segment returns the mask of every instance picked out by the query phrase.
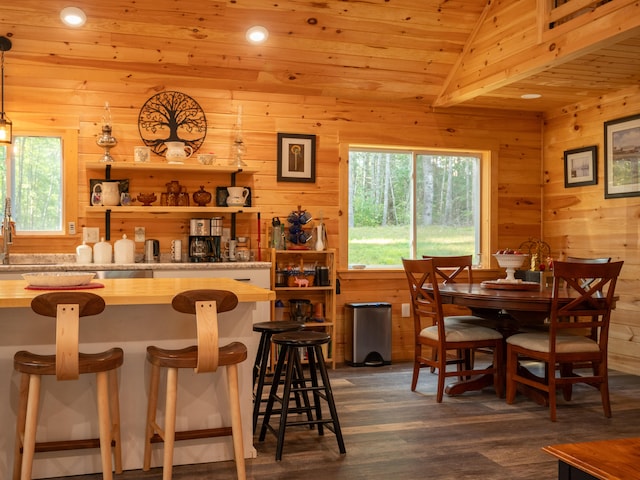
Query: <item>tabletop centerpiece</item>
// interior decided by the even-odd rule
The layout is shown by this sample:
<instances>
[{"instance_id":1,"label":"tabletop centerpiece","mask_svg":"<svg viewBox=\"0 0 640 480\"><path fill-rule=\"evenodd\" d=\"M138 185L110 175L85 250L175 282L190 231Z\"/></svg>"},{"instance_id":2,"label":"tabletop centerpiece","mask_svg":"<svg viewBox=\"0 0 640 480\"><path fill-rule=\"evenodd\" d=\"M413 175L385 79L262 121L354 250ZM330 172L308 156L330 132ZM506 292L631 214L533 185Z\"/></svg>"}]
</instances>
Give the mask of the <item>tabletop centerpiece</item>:
<instances>
[{"instance_id":1,"label":"tabletop centerpiece","mask_svg":"<svg viewBox=\"0 0 640 480\"><path fill-rule=\"evenodd\" d=\"M497 280L501 283L512 283L514 284L523 282L521 281L523 280L515 278L515 270L520 268L528 258L530 255L522 253L520 250L514 250L507 248L499 251L493 255L496 259L500 267L505 268L506 270L506 278Z\"/></svg>"}]
</instances>

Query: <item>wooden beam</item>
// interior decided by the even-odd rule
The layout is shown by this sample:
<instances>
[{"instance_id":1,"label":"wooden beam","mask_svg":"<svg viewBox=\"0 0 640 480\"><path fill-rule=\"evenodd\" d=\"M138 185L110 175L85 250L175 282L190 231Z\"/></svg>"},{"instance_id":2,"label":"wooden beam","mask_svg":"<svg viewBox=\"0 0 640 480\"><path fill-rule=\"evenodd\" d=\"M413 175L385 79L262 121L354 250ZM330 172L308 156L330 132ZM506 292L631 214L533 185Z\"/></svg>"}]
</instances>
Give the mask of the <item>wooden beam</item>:
<instances>
[{"instance_id":1,"label":"wooden beam","mask_svg":"<svg viewBox=\"0 0 640 480\"><path fill-rule=\"evenodd\" d=\"M433 107L449 107L488 93L505 86L532 76L605 47L640 34L640 5L636 3L628 3L622 7L587 22L588 18L578 18L576 28L569 27L570 21L563 25L563 33L553 37L553 30L548 31L541 42L523 50L519 50L508 56L489 62L479 71L466 71L461 67L466 61L459 62L456 74L451 78L442 94L434 102ZM471 47L466 49L466 55L492 57L484 51L479 51ZM493 18L490 13L485 20L489 21ZM530 27L535 30L536 25Z\"/></svg>"}]
</instances>

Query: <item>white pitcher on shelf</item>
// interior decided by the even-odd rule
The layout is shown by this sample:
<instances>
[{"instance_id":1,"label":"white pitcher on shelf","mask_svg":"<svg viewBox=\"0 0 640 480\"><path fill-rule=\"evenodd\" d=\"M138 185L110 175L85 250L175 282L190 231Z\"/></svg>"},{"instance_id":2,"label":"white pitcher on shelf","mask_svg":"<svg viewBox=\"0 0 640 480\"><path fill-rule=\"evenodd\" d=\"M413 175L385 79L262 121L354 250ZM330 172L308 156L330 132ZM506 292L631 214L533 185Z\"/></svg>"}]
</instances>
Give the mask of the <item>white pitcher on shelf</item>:
<instances>
[{"instance_id":1,"label":"white pitcher on shelf","mask_svg":"<svg viewBox=\"0 0 640 480\"><path fill-rule=\"evenodd\" d=\"M193 150L191 146L185 145L185 142L173 141L171 142L166 142L164 143L167 148L166 153L166 158L169 163L182 163L193 154Z\"/></svg>"},{"instance_id":2,"label":"white pitcher on shelf","mask_svg":"<svg viewBox=\"0 0 640 480\"><path fill-rule=\"evenodd\" d=\"M249 189L245 187L235 187L231 186L227 188L228 193L227 202L226 202L228 206L242 206L245 204L247 196L249 195Z\"/></svg>"},{"instance_id":3,"label":"white pitcher on shelf","mask_svg":"<svg viewBox=\"0 0 640 480\"><path fill-rule=\"evenodd\" d=\"M117 206L120 205L120 200L119 181L103 181L103 182L94 184L92 191L91 201L92 205Z\"/></svg>"}]
</instances>

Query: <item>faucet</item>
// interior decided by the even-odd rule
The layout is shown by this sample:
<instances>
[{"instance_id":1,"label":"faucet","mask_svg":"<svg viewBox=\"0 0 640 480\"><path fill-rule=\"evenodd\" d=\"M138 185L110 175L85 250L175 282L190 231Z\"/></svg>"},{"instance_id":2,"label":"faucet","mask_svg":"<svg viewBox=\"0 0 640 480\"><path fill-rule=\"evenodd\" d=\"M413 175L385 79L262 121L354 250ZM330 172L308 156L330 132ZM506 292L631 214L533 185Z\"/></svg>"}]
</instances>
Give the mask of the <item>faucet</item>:
<instances>
[{"instance_id":1,"label":"faucet","mask_svg":"<svg viewBox=\"0 0 640 480\"><path fill-rule=\"evenodd\" d=\"M11 219L11 201L9 197L5 198L4 216L2 225L3 243L3 251L0 255L2 262L5 266L9 264L9 245L13 244L12 233L13 223Z\"/></svg>"}]
</instances>

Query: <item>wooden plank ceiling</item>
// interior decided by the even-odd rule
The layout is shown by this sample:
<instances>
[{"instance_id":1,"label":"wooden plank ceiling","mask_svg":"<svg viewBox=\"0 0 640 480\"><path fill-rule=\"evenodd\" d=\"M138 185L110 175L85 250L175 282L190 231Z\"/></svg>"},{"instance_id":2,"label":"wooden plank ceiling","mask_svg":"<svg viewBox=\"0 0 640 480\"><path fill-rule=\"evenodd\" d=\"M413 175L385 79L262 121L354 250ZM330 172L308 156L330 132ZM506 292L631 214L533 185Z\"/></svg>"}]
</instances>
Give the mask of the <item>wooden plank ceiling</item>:
<instances>
[{"instance_id":1,"label":"wooden plank ceiling","mask_svg":"<svg viewBox=\"0 0 640 480\"><path fill-rule=\"evenodd\" d=\"M85 0L65 1L22 0L5 2L0 10L0 34L13 40L13 49L5 55L6 89L19 85L46 88L52 81L77 86L79 82L120 81L158 84L159 89L173 76L181 76L181 84L201 88L328 96L348 100L366 101L417 102L431 108L455 75L468 43L487 16L488 0L272 0L188 1L166 0ZM461 103L453 96L443 103L443 108L455 105L535 111L545 111L640 84L640 32L551 67L531 69L488 89L481 89ZM66 27L59 21L59 10L70 3L83 9L89 17L85 26L76 30ZM271 36L263 46L248 45L244 37L246 28L258 24L267 27ZM520 99L522 93L541 93L543 97L532 102Z\"/></svg>"}]
</instances>

